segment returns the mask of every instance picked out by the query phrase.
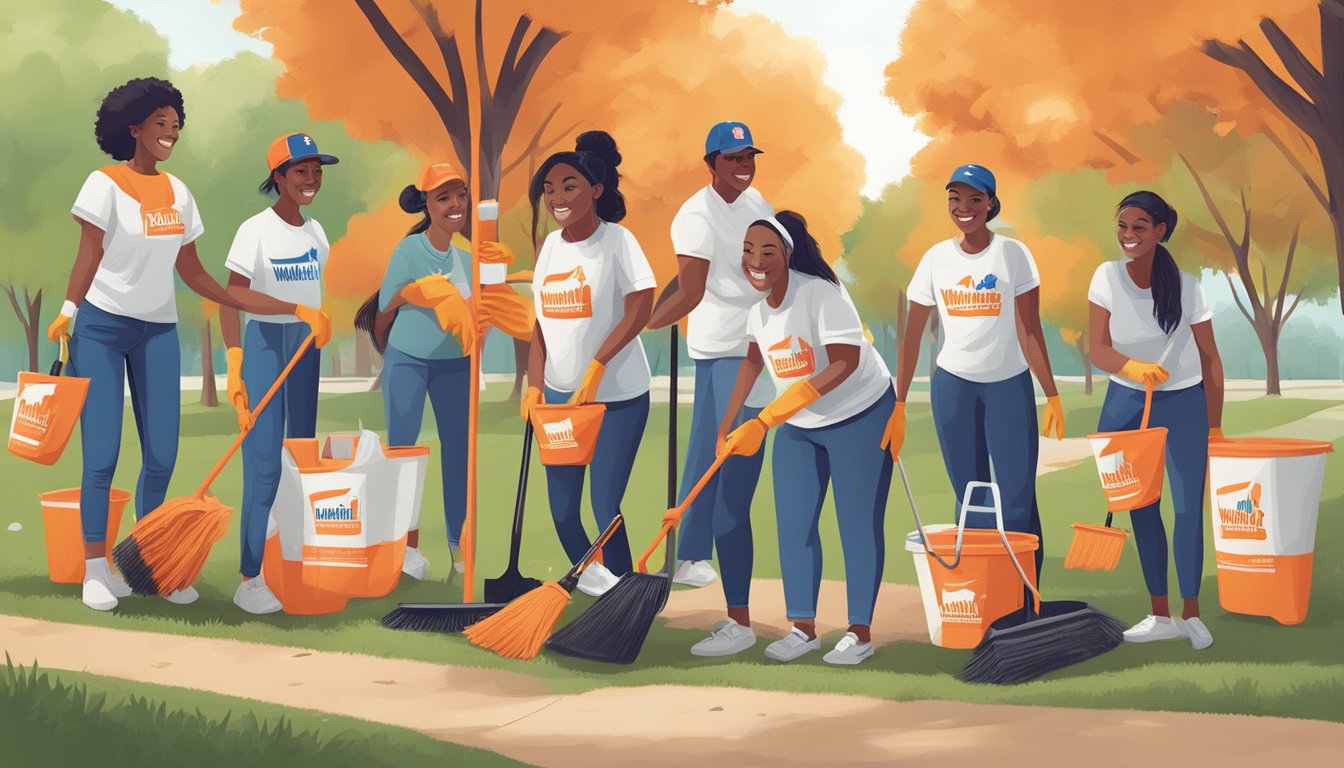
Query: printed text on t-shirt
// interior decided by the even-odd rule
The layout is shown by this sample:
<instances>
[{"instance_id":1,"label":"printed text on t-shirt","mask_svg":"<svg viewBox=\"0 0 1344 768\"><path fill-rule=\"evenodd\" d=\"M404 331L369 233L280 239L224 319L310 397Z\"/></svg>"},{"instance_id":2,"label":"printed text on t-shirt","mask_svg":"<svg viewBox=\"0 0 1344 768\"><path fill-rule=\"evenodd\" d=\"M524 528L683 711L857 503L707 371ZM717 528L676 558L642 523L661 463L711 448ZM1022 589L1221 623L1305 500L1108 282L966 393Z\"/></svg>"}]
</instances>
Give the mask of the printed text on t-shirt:
<instances>
[{"instance_id":1,"label":"printed text on t-shirt","mask_svg":"<svg viewBox=\"0 0 1344 768\"><path fill-rule=\"evenodd\" d=\"M583 268L579 266L568 272L549 275L544 279L540 294L542 313L544 317L555 319L575 319L592 317L591 287L587 282Z\"/></svg>"},{"instance_id":2,"label":"printed text on t-shirt","mask_svg":"<svg viewBox=\"0 0 1344 768\"><path fill-rule=\"evenodd\" d=\"M965 276L952 287L941 289L940 293L949 316L968 317L995 317L1001 315L1002 293L996 288L998 279L994 274L988 274L978 282L970 275Z\"/></svg>"}]
</instances>

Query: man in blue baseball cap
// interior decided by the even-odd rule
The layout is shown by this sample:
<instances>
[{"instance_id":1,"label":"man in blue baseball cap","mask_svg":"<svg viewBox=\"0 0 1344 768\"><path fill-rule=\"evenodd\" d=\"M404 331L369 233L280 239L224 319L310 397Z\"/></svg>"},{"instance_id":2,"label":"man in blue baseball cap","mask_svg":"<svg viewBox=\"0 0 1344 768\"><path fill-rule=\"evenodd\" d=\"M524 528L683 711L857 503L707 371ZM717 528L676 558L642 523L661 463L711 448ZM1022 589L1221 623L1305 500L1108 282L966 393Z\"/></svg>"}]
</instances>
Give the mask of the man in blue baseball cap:
<instances>
[{"instance_id":1,"label":"man in blue baseball cap","mask_svg":"<svg viewBox=\"0 0 1344 768\"><path fill-rule=\"evenodd\" d=\"M710 184L694 194L678 211L671 228L673 247L678 257L678 274L657 303L649 323L650 329L671 325L687 315L687 349L695 364L695 393L692 425L679 496L682 500L714 460L718 434L741 365L747 353L746 328L747 310L764 296L751 287L741 269L744 236L753 222L774 215L774 208L752 187L759 150L746 123L730 121L715 124L707 134L703 159L711 174ZM751 457L731 457L689 508L679 529L679 565L673 579L676 583L698 587L710 584L718 577L709 561L717 544L729 619L691 650L698 656L726 656L751 648L756 640L747 610L752 562L752 543L749 513L764 458L764 450ZM732 426L754 418L773 395L768 376L760 378Z\"/></svg>"}]
</instances>

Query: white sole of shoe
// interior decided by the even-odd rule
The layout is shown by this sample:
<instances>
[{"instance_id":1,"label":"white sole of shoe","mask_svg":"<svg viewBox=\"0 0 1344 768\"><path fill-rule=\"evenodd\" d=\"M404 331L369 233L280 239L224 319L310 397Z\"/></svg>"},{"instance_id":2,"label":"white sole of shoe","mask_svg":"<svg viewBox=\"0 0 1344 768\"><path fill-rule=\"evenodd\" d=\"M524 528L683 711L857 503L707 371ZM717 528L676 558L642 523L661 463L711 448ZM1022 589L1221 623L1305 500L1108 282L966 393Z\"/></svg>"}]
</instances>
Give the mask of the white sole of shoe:
<instances>
[{"instance_id":1,"label":"white sole of shoe","mask_svg":"<svg viewBox=\"0 0 1344 768\"><path fill-rule=\"evenodd\" d=\"M722 650L718 649L708 650L700 649L698 645L691 648L691 654L698 657L707 657L709 658L733 656L755 647L756 643L754 640L752 643L732 650Z\"/></svg>"}]
</instances>

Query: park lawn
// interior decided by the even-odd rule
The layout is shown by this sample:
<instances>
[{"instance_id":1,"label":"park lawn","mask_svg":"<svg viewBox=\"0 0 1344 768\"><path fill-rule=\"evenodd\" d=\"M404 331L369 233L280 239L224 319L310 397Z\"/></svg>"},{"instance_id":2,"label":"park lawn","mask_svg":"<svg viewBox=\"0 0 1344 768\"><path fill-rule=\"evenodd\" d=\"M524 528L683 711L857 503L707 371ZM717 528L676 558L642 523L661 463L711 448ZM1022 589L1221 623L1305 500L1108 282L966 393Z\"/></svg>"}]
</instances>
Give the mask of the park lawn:
<instances>
[{"instance_id":1,"label":"park lawn","mask_svg":"<svg viewBox=\"0 0 1344 768\"><path fill-rule=\"evenodd\" d=\"M1282 627L1270 619L1226 614L1218 605L1211 536L1206 534L1204 615L1218 643L1198 655L1183 643L1123 647L1087 664L1065 669L1029 684L1003 688L969 685L955 678L969 654L910 641L887 645L859 670L830 669L818 659L780 667L752 654L731 661L693 658L687 650L704 632L658 626L651 635L637 664L616 668L547 654L531 662L506 661L472 647L459 637L387 631L376 622L399 601L454 601L460 597L460 577L443 581L450 560L437 513L442 497L436 468L431 470L424 497L422 550L435 566L435 579L421 584L405 580L392 595L380 600L354 600L343 613L319 617L249 616L230 604L237 581L237 520L198 580L202 601L185 608L150 599L129 598L111 615L90 611L78 601L78 587L47 581L37 492L79 484L78 435L58 465L44 469L4 455L0 465L15 503L0 522L21 521L24 531L0 534L0 612L93 625L217 637L519 671L533 675L558 692L576 692L603 686L673 683L858 694L901 700L931 698L974 702L1260 714L1344 721L1344 564L1330 557L1317 558L1310 617L1299 627ZM1049 599L1085 599L1127 622L1143 617L1149 605L1132 543L1116 572L1066 572L1061 565L1074 521L1101 522L1105 508L1091 461L1041 478L1038 486L1048 552L1043 585ZM503 384L483 396L478 579L496 575L504 566L518 460L519 422ZM665 500L667 408L655 404L624 504L633 547L640 550L656 531ZM926 402L909 406L909 435L903 456L921 508L928 520L949 519L952 501ZM182 448L170 495L189 494L232 437L234 418L228 408L205 409L192 402L184 406ZM544 472L533 471L521 571L536 578L558 578L567 567L547 513ZM1225 426L1230 434L1266 429L1309 416L1335 402L1266 398L1227 404ZM319 432L383 427L381 398L376 392L323 396ZM886 580L912 585L915 579L911 559L903 550L903 535L913 527L902 490L893 487L888 507ZM778 578L779 571L768 460L754 507L757 578ZM1344 471L1327 471L1316 548L1326 554L1344 549ZM1069 436L1082 436L1095 427L1105 384L1089 398L1074 384L1064 390ZM826 578L844 578L833 512L828 505L822 524ZM138 447L129 414L116 487L134 489ZM242 486L237 459L213 487L219 497L236 504ZM679 425L684 444L691 409L684 407ZM570 617L591 603L576 593Z\"/></svg>"},{"instance_id":2,"label":"park lawn","mask_svg":"<svg viewBox=\"0 0 1344 768\"><path fill-rule=\"evenodd\" d=\"M524 764L491 752L442 741L405 729L196 690L128 681L88 673L13 666L6 657L6 666L0 666L0 742L9 765L92 765L133 768L146 765L146 747L161 755L172 754L173 764L228 768L249 764L284 764L293 768L359 765L371 768L434 768L445 765L469 765L484 768L527 768Z\"/></svg>"}]
</instances>

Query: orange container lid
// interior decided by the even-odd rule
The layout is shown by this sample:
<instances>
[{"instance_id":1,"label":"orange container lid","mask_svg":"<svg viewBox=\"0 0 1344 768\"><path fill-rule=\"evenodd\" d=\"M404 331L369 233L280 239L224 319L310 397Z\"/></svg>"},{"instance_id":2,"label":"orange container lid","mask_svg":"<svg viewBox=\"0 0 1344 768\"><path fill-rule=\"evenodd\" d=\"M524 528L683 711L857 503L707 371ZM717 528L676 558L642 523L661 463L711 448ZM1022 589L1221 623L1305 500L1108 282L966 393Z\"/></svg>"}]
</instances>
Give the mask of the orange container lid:
<instances>
[{"instance_id":1,"label":"orange container lid","mask_svg":"<svg viewBox=\"0 0 1344 768\"><path fill-rule=\"evenodd\" d=\"M997 530L965 529L962 545L963 555L987 556L1006 554ZM957 531L953 530L926 532L929 547L940 555L947 557L955 554ZM1009 531L1006 536L1015 553L1039 550L1039 538L1033 534Z\"/></svg>"},{"instance_id":2,"label":"orange container lid","mask_svg":"<svg viewBox=\"0 0 1344 768\"><path fill-rule=\"evenodd\" d=\"M429 455L431 449L427 446L383 446L383 450L385 458L402 458L414 456Z\"/></svg>"},{"instance_id":3,"label":"orange container lid","mask_svg":"<svg viewBox=\"0 0 1344 768\"><path fill-rule=\"evenodd\" d=\"M1210 457L1233 458L1271 458L1316 455L1333 452L1333 445L1326 441L1286 438L1250 438L1232 438L1209 442L1209 453Z\"/></svg>"},{"instance_id":4,"label":"orange container lid","mask_svg":"<svg viewBox=\"0 0 1344 768\"><path fill-rule=\"evenodd\" d=\"M1165 440L1165 436L1168 431L1167 427L1150 427L1146 429L1123 430L1093 433L1088 434L1088 439L1097 438L1109 438L1121 435L1151 435L1155 437L1161 435Z\"/></svg>"}]
</instances>

